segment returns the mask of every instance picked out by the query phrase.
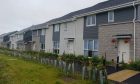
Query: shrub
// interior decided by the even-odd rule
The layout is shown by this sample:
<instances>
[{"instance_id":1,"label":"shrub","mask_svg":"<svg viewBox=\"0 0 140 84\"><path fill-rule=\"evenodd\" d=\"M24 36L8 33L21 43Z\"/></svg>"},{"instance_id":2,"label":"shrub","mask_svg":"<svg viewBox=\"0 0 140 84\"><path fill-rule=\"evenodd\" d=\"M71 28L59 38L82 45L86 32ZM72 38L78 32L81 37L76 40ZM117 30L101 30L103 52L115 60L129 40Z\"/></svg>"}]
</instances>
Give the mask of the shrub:
<instances>
[{"instance_id":1,"label":"shrub","mask_svg":"<svg viewBox=\"0 0 140 84\"><path fill-rule=\"evenodd\" d=\"M134 70L140 71L140 61L135 61L137 62L133 62L128 65L128 68Z\"/></svg>"}]
</instances>

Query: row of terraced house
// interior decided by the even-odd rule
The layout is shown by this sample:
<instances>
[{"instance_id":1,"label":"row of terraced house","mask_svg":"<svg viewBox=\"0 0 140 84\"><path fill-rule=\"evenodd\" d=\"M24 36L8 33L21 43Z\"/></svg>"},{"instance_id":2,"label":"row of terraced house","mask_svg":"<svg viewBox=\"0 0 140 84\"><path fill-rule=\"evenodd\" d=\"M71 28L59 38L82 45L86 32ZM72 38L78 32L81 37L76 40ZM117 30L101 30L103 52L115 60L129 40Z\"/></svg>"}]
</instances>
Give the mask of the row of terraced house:
<instances>
[{"instance_id":1,"label":"row of terraced house","mask_svg":"<svg viewBox=\"0 0 140 84\"><path fill-rule=\"evenodd\" d=\"M7 47L11 49L26 50L40 51L51 52L59 54L63 54L63 53L79 55L90 56L101 56L105 54L106 52L106 56L107 60L117 59L118 55L121 63L123 58L126 63L140 59L140 1L138 0L107 0L109 1L102 2L91 7L76 11L72 12L61 17L57 18L54 19L41 24L31 26L31 27L18 31L7 33L0 36L0 45L3 47Z\"/></svg>"}]
</instances>

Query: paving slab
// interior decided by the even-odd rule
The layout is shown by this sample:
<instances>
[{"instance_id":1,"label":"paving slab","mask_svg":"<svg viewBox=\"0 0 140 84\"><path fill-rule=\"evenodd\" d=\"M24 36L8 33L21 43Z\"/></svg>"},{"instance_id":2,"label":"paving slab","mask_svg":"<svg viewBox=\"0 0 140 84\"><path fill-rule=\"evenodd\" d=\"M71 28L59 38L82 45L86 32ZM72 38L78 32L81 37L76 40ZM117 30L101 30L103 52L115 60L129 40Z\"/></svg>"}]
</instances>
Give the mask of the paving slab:
<instances>
[{"instance_id":1,"label":"paving slab","mask_svg":"<svg viewBox=\"0 0 140 84\"><path fill-rule=\"evenodd\" d=\"M132 70L123 70L109 75L108 74L108 79L114 81L118 82L122 82L140 73L140 72Z\"/></svg>"}]
</instances>

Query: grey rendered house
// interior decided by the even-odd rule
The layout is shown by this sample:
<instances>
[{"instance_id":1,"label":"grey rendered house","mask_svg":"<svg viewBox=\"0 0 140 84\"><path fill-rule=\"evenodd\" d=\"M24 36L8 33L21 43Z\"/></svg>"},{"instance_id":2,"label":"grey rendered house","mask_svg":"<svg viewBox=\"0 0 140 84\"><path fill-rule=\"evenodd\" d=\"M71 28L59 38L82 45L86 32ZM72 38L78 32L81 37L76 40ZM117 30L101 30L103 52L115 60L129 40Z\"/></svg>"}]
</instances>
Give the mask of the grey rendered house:
<instances>
[{"instance_id":1,"label":"grey rendered house","mask_svg":"<svg viewBox=\"0 0 140 84\"><path fill-rule=\"evenodd\" d=\"M15 31L11 32L0 35L0 47L9 48L11 47L10 35L11 35L17 32L18 31Z\"/></svg>"},{"instance_id":2,"label":"grey rendered house","mask_svg":"<svg viewBox=\"0 0 140 84\"><path fill-rule=\"evenodd\" d=\"M31 50L31 48L28 48L27 42L28 44L32 43L27 41L31 41L32 39L31 34L33 33L30 32L32 28L33 30L33 26L30 27L26 28L15 33L11 35L10 35L11 49L20 50ZM31 45L29 45L29 46L30 46Z\"/></svg>"},{"instance_id":3,"label":"grey rendered house","mask_svg":"<svg viewBox=\"0 0 140 84\"><path fill-rule=\"evenodd\" d=\"M76 11L70 13L61 17L54 19L42 24L36 25L29 27L29 30L24 33L23 39L25 47L25 50L29 50L42 51L51 52L59 54L63 54L63 53L79 55L92 56L102 56L106 55L107 60L113 60L111 59L117 60L117 57L119 57L119 61L122 62L122 60L127 63L131 61L135 61L140 58L140 27L139 29L140 23L140 0L107 0L109 1L102 2L95 5L91 7Z\"/></svg>"},{"instance_id":4,"label":"grey rendered house","mask_svg":"<svg viewBox=\"0 0 140 84\"><path fill-rule=\"evenodd\" d=\"M31 51L33 46L32 35L32 31L35 27L33 26L35 25L31 26L25 29L23 37L24 46L24 50L29 51Z\"/></svg>"},{"instance_id":5,"label":"grey rendered house","mask_svg":"<svg viewBox=\"0 0 140 84\"><path fill-rule=\"evenodd\" d=\"M34 25L34 29L32 29L32 40L33 44L32 49L34 51L45 51L45 45L46 33L47 27L47 23L41 23L43 24Z\"/></svg>"},{"instance_id":6,"label":"grey rendered house","mask_svg":"<svg viewBox=\"0 0 140 84\"><path fill-rule=\"evenodd\" d=\"M140 5L139 7L140 1L138 0L110 0L103 2L91 7L80 10L73 12L61 17L50 21L49 29L53 32L51 38L52 36L52 41L51 45L54 46L50 48L54 53L58 53L61 54L65 52L66 52L66 47L70 47L74 54L83 54L86 56L98 56L96 55L102 56L106 54L107 56L107 60L112 60L112 59L116 60L119 55L120 63L123 59L125 63L126 62L134 61L138 58L140 58L139 53L140 46L139 41L140 37L139 36L140 31L139 29L140 9ZM74 29L73 33L68 33L70 34L64 32L65 30L70 29ZM68 35L72 34L71 36L67 37L62 37L66 35L69 34ZM67 24L71 25L69 26L71 27L67 28Z\"/></svg>"}]
</instances>

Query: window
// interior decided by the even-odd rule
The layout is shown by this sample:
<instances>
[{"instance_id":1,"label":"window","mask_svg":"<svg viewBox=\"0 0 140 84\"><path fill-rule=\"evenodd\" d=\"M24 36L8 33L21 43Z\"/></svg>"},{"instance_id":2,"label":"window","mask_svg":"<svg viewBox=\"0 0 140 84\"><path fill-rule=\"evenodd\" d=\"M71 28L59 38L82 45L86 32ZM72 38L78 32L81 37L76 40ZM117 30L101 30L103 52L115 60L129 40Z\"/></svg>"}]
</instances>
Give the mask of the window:
<instances>
[{"instance_id":1,"label":"window","mask_svg":"<svg viewBox=\"0 0 140 84\"><path fill-rule=\"evenodd\" d=\"M59 42L58 41L54 41L54 47L52 48L56 49L59 49Z\"/></svg>"},{"instance_id":2,"label":"window","mask_svg":"<svg viewBox=\"0 0 140 84\"><path fill-rule=\"evenodd\" d=\"M86 26L96 26L96 15L91 15L93 16L87 16L86 21Z\"/></svg>"},{"instance_id":3,"label":"window","mask_svg":"<svg viewBox=\"0 0 140 84\"><path fill-rule=\"evenodd\" d=\"M54 26L54 32L59 32L60 26L59 24L55 25Z\"/></svg>"},{"instance_id":4,"label":"window","mask_svg":"<svg viewBox=\"0 0 140 84\"><path fill-rule=\"evenodd\" d=\"M53 44L53 52L57 54L59 54L59 41L54 41Z\"/></svg>"},{"instance_id":5,"label":"window","mask_svg":"<svg viewBox=\"0 0 140 84\"><path fill-rule=\"evenodd\" d=\"M46 29L43 29L42 31L42 35L46 35Z\"/></svg>"},{"instance_id":6,"label":"window","mask_svg":"<svg viewBox=\"0 0 140 84\"><path fill-rule=\"evenodd\" d=\"M45 44L41 44L41 50L45 50Z\"/></svg>"},{"instance_id":7,"label":"window","mask_svg":"<svg viewBox=\"0 0 140 84\"><path fill-rule=\"evenodd\" d=\"M42 30L40 28L38 31L38 36L41 36L42 32Z\"/></svg>"},{"instance_id":8,"label":"window","mask_svg":"<svg viewBox=\"0 0 140 84\"><path fill-rule=\"evenodd\" d=\"M37 36L37 30L34 30L32 34L33 36Z\"/></svg>"},{"instance_id":9,"label":"window","mask_svg":"<svg viewBox=\"0 0 140 84\"><path fill-rule=\"evenodd\" d=\"M84 40L84 50L88 50L88 40Z\"/></svg>"},{"instance_id":10,"label":"window","mask_svg":"<svg viewBox=\"0 0 140 84\"><path fill-rule=\"evenodd\" d=\"M114 11L109 11L108 14L108 22L114 22Z\"/></svg>"},{"instance_id":11,"label":"window","mask_svg":"<svg viewBox=\"0 0 140 84\"><path fill-rule=\"evenodd\" d=\"M98 54L98 40L84 40L84 55L87 56L97 56Z\"/></svg>"}]
</instances>

